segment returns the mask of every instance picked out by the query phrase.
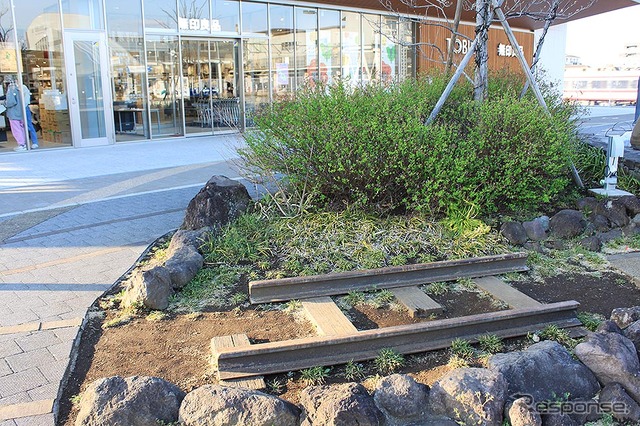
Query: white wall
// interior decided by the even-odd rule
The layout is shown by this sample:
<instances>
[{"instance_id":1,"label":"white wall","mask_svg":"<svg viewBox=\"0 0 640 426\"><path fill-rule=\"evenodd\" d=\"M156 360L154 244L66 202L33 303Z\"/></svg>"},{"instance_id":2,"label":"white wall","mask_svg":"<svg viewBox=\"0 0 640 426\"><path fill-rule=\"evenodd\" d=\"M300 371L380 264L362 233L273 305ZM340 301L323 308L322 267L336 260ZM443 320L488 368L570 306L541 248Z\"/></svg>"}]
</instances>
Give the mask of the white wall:
<instances>
[{"instance_id":1,"label":"white wall","mask_svg":"<svg viewBox=\"0 0 640 426\"><path fill-rule=\"evenodd\" d=\"M567 23L550 27L544 41L540 60L536 69L544 71L545 79L548 82L553 83L553 85L561 94L563 90L563 81L565 65L567 29ZM538 40L542 33L542 30L535 30L535 46L537 46Z\"/></svg>"}]
</instances>

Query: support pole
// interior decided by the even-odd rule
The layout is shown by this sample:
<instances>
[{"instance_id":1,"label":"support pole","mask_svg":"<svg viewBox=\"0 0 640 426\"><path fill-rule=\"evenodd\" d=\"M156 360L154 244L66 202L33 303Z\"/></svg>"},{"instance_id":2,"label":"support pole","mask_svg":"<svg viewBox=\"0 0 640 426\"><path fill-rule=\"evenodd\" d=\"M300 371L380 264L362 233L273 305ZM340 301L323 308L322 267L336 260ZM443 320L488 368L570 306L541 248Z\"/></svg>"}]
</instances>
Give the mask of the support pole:
<instances>
[{"instance_id":1,"label":"support pole","mask_svg":"<svg viewBox=\"0 0 640 426\"><path fill-rule=\"evenodd\" d=\"M425 125L429 125L433 122L443 106L458 80L463 73L470 60L474 53L475 48L479 38L476 36L464 57L458 66L455 72L435 106L430 115L425 122Z\"/></svg>"}]
</instances>

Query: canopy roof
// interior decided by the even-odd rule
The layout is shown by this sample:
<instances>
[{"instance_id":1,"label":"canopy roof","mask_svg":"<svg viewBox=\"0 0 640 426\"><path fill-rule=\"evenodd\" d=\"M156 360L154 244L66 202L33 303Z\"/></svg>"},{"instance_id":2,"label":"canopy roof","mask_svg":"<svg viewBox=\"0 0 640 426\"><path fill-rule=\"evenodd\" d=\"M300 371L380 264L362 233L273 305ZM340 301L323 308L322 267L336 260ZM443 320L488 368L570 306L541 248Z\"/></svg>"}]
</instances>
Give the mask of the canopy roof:
<instances>
[{"instance_id":1,"label":"canopy roof","mask_svg":"<svg viewBox=\"0 0 640 426\"><path fill-rule=\"evenodd\" d=\"M395 12L419 15L424 15L425 11L424 5L429 1L420 0L314 0L314 3L352 7L358 9L391 10ZM554 23L557 24L603 13L638 4L635 0L595 0L594 4L574 15L563 19L560 15ZM540 28L544 25L544 21L535 19L529 16L523 16L509 20L512 26L520 29L533 30ZM571 4L571 12L589 5L590 0L561 0L561 5ZM452 19L454 15L455 1L449 0L450 6L444 9L444 14L448 19ZM475 12L471 10L464 10L462 17L462 21L475 22ZM443 18L442 12L434 8L428 8L428 16ZM544 12L551 0L538 6L539 10L529 10L533 13ZM523 3L530 3L526 0L505 0L505 10L516 1ZM418 7L410 7L406 4L414 4ZM470 4L471 0L466 0L464 4ZM440 3L436 0L430 3Z\"/></svg>"}]
</instances>

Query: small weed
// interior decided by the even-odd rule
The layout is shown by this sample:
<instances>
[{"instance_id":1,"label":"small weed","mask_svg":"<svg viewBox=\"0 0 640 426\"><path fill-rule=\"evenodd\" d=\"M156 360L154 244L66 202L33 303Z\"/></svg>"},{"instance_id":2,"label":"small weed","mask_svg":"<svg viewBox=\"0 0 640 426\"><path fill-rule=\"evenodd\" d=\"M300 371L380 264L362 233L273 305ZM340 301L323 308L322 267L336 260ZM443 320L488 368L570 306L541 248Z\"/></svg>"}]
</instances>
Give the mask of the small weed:
<instances>
[{"instance_id":1,"label":"small weed","mask_svg":"<svg viewBox=\"0 0 640 426\"><path fill-rule=\"evenodd\" d=\"M469 278L462 278L464 279L459 279L456 283L465 290L468 291L473 291L477 289L477 287L473 280Z\"/></svg>"},{"instance_id":2,"label":"small weed","mask_svg":"<svg viewBox=\"0 0 640 426\"><path fill-rule=\"evenodd\" d=\"M267 387L268 391L274 394L282 394L285 388L285 384L282 380L278 379L277 379L272 380L267 382Z\"/></svg>"},{"instance_id":3,"label":"small weed","mask_svg":"<svg viewBox=\"0 0 640 426\"><path fill-rule=\"evenodd\" d=\"M74 407L76 407L80 404L82 396L81 394L75 394L69 398L69 400Z\"/></svg>"},{"instance_id":4,"label":"small weed","mask_svg":"<svg viewBox=\"0 0 640 426\"><path fill-rule=\"evenodd\" d=\"M405 359L403 355L390 348L383 348L375 359L374 361L377 371L385 376L394 372L400 368L405 365Z\"/></svg>"},{"instance_id":5,"label":"small weed","mask_svg":"<svg viewBox=\"0 0 640 426\"><path fill-rule=\"evenodd\" d=\"M454 354L449 359L447 366L451 370L459 368L466 368L470 366L469 361L459 356Z\"/></svg>"},{"instance_id":6,"label":"small weed","mask_svg":"<svg viewBox=\"0 0 640 426\"><path fill-rule=\"evenodd\" d=\"M151 312L144 318L148 321L153 322L161 321L167 318L167 314L162 311L156 310Z\"/></svg>"},{"instance_id":7,"label":"small weed","mask_svg":"<svg viewBox=\"0 0 640 426\"><path fill-rule=\"evenodd\" d=\"M429 294L438 296L447 293L450 289L448 283L444 282L435 282L429 284L424 287L424 291Z\"/></svg>"},{"instance_id":8,"label":"small weed","mask_svg":"<svg viewBox=\"0 0 640 426\"><path fill-rule=\"evenodd\" d=\"M380 308L391 303L395 298L394 294L390 290L384 289L376 292L373 297L369 302L372 306L376 308Z\"/></svg>"},{"instance_id":9,"label":"small weed","mask_svg":"<svg viewBox=\"0 0 640 426\"><path fill-rule=\"evenodd\" d=\"M594 332L598 327L605 319L602 315L594 313L584 312L577 312L577 316L584 326L586 328L590 331Z\"/></svg>"},{"instance_id":10,"label":"small weed","mask_svg":"<svg viewBox=\"0 0 640 426\"><path fill-rule=\"evenodd\" d=\"M284 304L283 310L285 313L292 314L302 309L302 302L299 300L291 300Z\"/></svg>"},{"instance_id":11,"label":"small weed","mask_svg":"<svg viewBox=\"0 0 640 426\"><path fill-rule=\"evenodd\" d=\"M361 292L356 291L352 291L342 298L344 302L348 305L352 307L354 307L365 302L365 294Z\"/></svg>"},{"instance_id":12,"label":"small weed","mask_svg":"<svg viewBox=\"0 0 640 426\"><path fill-rule=\"evenodd\" d=\"M571 338L566 330L563 329L554 324L553 324L546 327L538 333L539 338L543 340L552 340L557 342L567 347L571 348L576 347L577 341Z\"/></svg>"},{"instance_id":13,"label":"small weed","mask_svg":"<svg viewBox=\"0 0 640 426\"><path fill-rule=\"evenodd\" d=\"M248 295L245 293L241 292L237 292L232 295L231 294L230 301L231 305L240 305L244 303L248 300Z\"/></svg>"},{"instance_id":14,"label":"small weed","mask_svg":"<svg viewBox=\"0 0 640 426\"><path fill-rule=\"evenodd\" d=\"M331 368L320 366L317 366L302 370L301 371L301 378L307 386L318 385L324 384L326 379L331 371Z\"/></svg>"},{"instance_id":15,"label":"small weed","mask_svg":"<svg viewBox=\"0 0 640 426\"><path fill-rule=\"evenodd\" d=\"M451 347L450 349L452 354L457 356L465 360L469 361L473 359L475 355L474 349L469 341L462 339L457 338L451 342Z\"/></svg>"},{"instance_id":16,"label":"small weed","mask_svg":"<svg viewBox=\"0 0 640 426\"><path fill-rule=\"evenodd\" d=\"M364 366L351 360L345 366L345 371L344 376L346 380L356 381L362 379L365 375L364 370Z\"/></svg>"},{"instance_id":17,"label":"small weed","mask_svg":"<svg viewBox=\"0 0 640 426\"><path fill-rule=\"evenodd\" d=\"M504 346L501 338L494 334L487 334L479 337L478 340L481 349L487 353L494 354L502 351Z\"/></svg>"},{"instance_id":18,"label":"small weed","mask_svg":"<svg viewBox=\"0 0 640 426\"><path fill-rule=\"evenodd\" d=\"M127 324L133 320L133 316L131 314L127 313L123 313L106 322L102 324L102 329L105 329L118 327Z\"/></svg>"}]
</instances>

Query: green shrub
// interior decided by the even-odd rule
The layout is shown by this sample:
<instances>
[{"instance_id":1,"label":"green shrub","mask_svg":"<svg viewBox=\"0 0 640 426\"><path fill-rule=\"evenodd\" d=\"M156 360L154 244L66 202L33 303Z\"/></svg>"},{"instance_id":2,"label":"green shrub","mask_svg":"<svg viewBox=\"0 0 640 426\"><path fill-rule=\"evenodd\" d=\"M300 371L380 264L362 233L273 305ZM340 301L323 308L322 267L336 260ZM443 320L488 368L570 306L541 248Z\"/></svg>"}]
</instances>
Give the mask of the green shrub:
<instances>
[{"instance_id":1,"label":"green shrub","mask_svg":"<svg viewBox=\"0 0 640 426\"><path fill-rule=\"evenodd\" d=\"M354 88L342 83L299 93L295 99L278 103L256 116L256 130L246 134L247 146L241 153L247 169L252 173L264 176L286 175L286 183L297 193L313 194L316 202L333 205L357 205L379 211L420 209L443 215L450 209L466 211L470 202L483 214L499 211L528 209L550 201L569 184L568 167L572 142L575 138L575 124L569 118L570 109L559 102L550 102L554 114L549 118L530 96L518 101L514 81L505 81L502 88L496 83L489 100L481 104L474 102L468 84L458 85L434 124L425 127L424 121L433 108L446 82L438 75L390 86L373 85Z\"/></svg>"}]
</instances>

